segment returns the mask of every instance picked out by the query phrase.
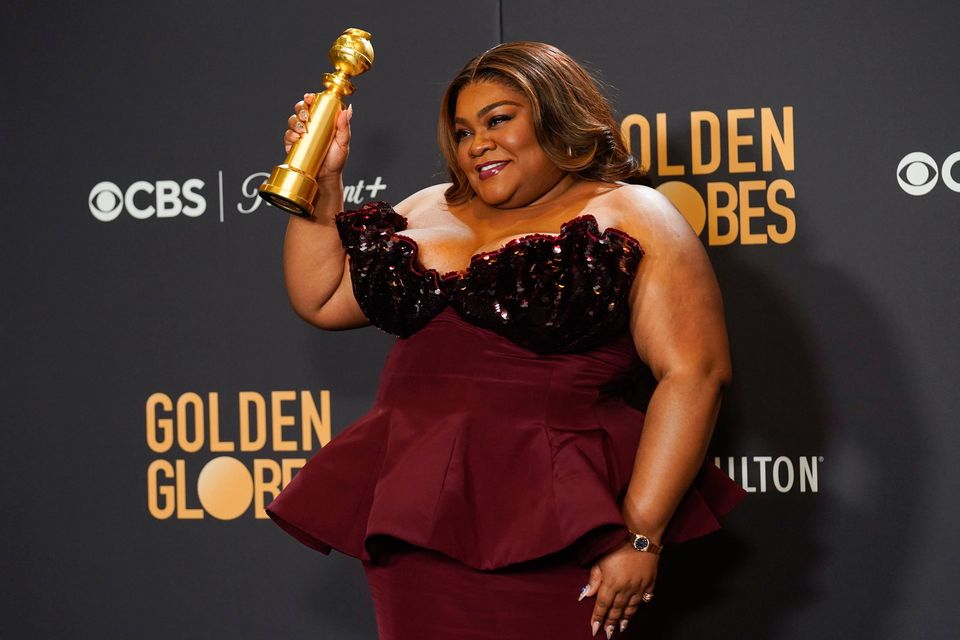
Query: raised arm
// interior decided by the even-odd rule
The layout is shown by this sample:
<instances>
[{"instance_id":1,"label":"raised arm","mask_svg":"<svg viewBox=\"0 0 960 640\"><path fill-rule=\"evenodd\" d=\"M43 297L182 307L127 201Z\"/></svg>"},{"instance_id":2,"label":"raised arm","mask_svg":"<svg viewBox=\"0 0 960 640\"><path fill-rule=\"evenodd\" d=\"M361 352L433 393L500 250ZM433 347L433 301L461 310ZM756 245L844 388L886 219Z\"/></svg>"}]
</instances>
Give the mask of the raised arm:
<instances>
[{"instance_id":1,"label":"raised arm","mask_svg":"<svg viewBox=\"0 0 960 640\"><path fill-rule=\"evenodd\" d=\"M359 327L368 324L353 294L347 259L334 223L334 216L342 209L343 197L342 172L349 154L351 109L346 109L338 115L334 137L317 177L320 190L320 198L312 218L290 216L284 242L283 262L287 292L293 308L301 318L321 328L335 330ZM313 94L307 94L295 107L295 114L288 119L289 128L283 137L287 152L308 124L307 119L307 108L313 101Z\"/></svg>"},{"instance_id":2,"label":"raised arm","mask_svg":"<svg viewBox=\"0 0 960 640\"><path fill-rule=\"evenodd\" d=\"M628 528L659 544L669 521L702 464L718 412L722 387L730 381L731 367L720 290L702 244L687 223L666 198L654 190L641 187L625 187L622 210L630 212L623 222L624 230L640 240L645 252L631 292L631 330L639 356L649 365L658 383L648 406L631 479L621 512ZM628 546L601 559L591 576L591 586L598 578L598 601L593 617L605 627L632 617L643 593L653 593L658 555L637 552Z\"/></svg>"}]
</instances>

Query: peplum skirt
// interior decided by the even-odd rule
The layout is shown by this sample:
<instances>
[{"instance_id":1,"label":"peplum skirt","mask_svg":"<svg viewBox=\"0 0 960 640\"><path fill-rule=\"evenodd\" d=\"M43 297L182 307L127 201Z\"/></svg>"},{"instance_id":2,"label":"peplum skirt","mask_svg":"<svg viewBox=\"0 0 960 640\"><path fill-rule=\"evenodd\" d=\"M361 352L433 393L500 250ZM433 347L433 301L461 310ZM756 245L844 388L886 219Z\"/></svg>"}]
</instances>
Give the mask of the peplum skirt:
<instances>
[{"instance_id":1,"label":"peplum skirt","mask_svg":"<svg viewBox=\"0 0 960 640\"><path fill-rule=\"evenodd\" d=\"M412 337L397 340L388 358L372 410L320 450L267 508L269 516L299 541L326 554L333 548L364 561L378 615L382 640L414 638L588 638L592 601L576 602L593 560L623 543L626 531L619 509L630 479L645 415L614 391L643 367L628 335L585 353L539 355L487 330L471 325L448 308ZM712 464L706 464L683 500L665 534L664 543L671 544L710 533L743 495L742 489Z\"/></svg>"}]
</instances>

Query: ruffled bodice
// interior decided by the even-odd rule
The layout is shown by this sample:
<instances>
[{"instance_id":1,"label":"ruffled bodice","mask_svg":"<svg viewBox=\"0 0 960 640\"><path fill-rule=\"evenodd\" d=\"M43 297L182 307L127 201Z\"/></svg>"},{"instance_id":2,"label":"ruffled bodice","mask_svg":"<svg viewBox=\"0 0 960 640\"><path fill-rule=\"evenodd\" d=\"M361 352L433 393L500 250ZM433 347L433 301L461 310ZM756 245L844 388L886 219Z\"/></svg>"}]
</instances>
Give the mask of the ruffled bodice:
<instances>
[{"instance_id":1,"label":"ruffled bodice","mask_svg":"<svg viewBox=\"0 0 960 640\"><path fill-rule=\"evenodd\" d=\"M407 221L379 203L338 217L339 231L351 260L351 273L358 302L373 323L399 335L385 365L373 408L316 454L268 508L270 516L305 544L327 553L331 548L365 559L376 559L396 539L441 552L475 568L493 569L572 547L585 563L623 542L625 532L619 506L628 484L643 423L643 412L627 404L619 391L645 371L626 329L626 297L642 253L636 241L615 229L599 233L592 216L582 216L564 226L559 236L529 235L492 253L475 255L466 271L441 275L416 263L416 245L397 234ZM714 466L706 463L672 520L664 539L668 544L707 533L719 527L717 519L739 500L743 491Z\"/></svg>"},{"instance_id":2,"label":"ruffled bodice","mask_svg":"<svg viewBox=\"0 0 960 640\"><path fill-rule=\"evenodd\" d=\"M351 276L356 297L367 318L375 325L402 338L413 334L449 305L471 323L491 330L536 352L551 353L581 351L616 336L626 328L629 310L626 298L643 252L636 240L613 227L601 232L593 215L582 215L564 224L558 235L530 234L510 242L495 251L475 254L465 270L442 274L419 265L417 243L399 233L407 228L407 220L383 202L372 202L357 211L343 212L336 217L338 229L351 262Z\"/></svg>"}]
</instances>

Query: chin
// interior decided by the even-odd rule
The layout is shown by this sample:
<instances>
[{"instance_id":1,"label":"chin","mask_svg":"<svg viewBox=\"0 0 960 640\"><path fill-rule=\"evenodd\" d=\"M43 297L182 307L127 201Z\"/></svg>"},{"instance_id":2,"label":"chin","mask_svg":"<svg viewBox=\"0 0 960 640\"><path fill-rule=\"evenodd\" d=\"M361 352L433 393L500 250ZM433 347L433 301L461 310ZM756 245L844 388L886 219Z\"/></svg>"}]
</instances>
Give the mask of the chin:
<instances>
[{"instance_id":1,"label":"chin","mask_svg":"<svg viewBox=\"0 0 960 640\"><path fill-rule=\"evenodd\" d=\"M474 188L475 195L486 205L497 208L512 208L518 205L510 203L514 196L513 194L506 194L496 191L492 192L489 190L479 190Z\"/></svg>"},{"instance_id":2,"label":"chin","mask_svg":"<svg viewBox=\"0 0 960 640\"><path fill-rule=\"evenodd\" d=\"M481 197L479 198L488 206L498 209L513 209L522 207L526 203L513 201L511 198L506 198L488 199Z\"/></svg>"}]
</instances>

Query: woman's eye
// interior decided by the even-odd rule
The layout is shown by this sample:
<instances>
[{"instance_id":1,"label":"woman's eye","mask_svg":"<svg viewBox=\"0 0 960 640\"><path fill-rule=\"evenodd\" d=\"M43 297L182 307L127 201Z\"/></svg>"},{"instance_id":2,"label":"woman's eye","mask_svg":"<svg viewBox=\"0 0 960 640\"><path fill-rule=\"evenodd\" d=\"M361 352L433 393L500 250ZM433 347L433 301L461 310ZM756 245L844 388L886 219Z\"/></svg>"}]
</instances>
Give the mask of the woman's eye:
<instances>
[{"instance_id":1,"label":"woman's eye","mask_svg":"<svg viewBox=\"0 0 960 640\"><path fill-rule=\"evenodd\" d=\"M454 134L455 138L458 142L462 140L470 134L469 130L462 129L456 130Z\"/></svg>"},{"instance_id":2,"label":"woman's eye","mask_svg":"<svg viewBox=\"0 0 960 640\"><path fill-rule=\"evenodd\" d=\"M495 115L490 118L488 122L488 127L493 127L498 125L511 119L510 116L504 115Z\"/></svg>"}]
</instances>

